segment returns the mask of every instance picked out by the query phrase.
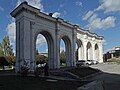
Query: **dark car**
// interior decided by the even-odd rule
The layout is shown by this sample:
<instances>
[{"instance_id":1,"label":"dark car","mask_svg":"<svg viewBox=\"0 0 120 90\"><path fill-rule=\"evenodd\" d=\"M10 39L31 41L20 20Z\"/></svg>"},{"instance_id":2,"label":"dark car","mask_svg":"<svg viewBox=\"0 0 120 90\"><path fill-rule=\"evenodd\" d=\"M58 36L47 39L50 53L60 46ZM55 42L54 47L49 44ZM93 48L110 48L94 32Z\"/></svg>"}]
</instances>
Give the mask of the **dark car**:
<instances>
[{"instance_id":1,"label":"dark car","mask_svg":"<svg viewBox=\"0 0 120 90\"><path fill-rule=\"evenodd\" d=\"M87 62L84 60L79 60L76 62L76 66L83 66L87 65Z\"/></svg>"}]
</instances>

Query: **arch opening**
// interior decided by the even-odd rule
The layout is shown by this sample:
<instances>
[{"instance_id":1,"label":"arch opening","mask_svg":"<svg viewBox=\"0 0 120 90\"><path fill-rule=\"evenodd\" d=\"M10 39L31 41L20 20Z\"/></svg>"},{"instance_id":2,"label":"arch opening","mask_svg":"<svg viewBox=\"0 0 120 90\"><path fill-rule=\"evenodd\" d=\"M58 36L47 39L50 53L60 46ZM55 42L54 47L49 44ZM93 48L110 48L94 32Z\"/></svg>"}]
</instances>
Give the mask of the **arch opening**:
<instances>
[{"instance_id":1,"label":"arch opening","mask_svg":"<svg viewBox=\"0 0 120 90\"><path fill-rule=\"evenodd\" d=\"M70 40L67 36L63 36L60 40L60 47L58 48L60 48L59 52L60 62L60 66L63 67L70 66L70 61L71 57L70 59L71 55L71 44Z\"/></svg>"},{"instance_id":2,"label":"arch opening","mask_svg":"<svg viewBox=\"0 0 120 90\"><path fill-rule=\"evenodd\" d=\"M76 60L83 60L84 59L84 55L83 44L81 40L79 39L77 39L76 46Z\"/></svg>"},{"instance_id":3,"label":"arch opening","mask_svg":"<svg viewBox=\"0 0 120 90\"><path fill-rule=\"evenodd\" d=\"M97 60L98 62L99 58L99 49L98 44L95 44L95 60Z\"/></svg>"},{"instance_id":4,"label":"arch opening","mask_svg":"<svg viewBox=\"0 0 120 90\"><path fill-rule=\"evenodd\" d=\"M35 59L36 65L37 65L41 63L44 63L42 64L47 63L48 63L48 65L51 69L52 65L51 67L52 63L51 65L54 55L53 52L54 54L54 44L51 34L46 31L41 31L43 32L38 33L35 38L36 42L35 46L36 44L35 49L35 57L36 61Z\"/></svg>"},{"instance_id":5,"label":"arch opening","mask_svg":"<svg viewBox=\"0 0 120 90\"><path fill-rule=\"evenodd\" d=\"M92 46L90 42L88 42L87 45L87 51L86 55L87 53L86 57L87 55L87 60L92 60L93 59L92 56Z\"/></svg>"}]
</instances>

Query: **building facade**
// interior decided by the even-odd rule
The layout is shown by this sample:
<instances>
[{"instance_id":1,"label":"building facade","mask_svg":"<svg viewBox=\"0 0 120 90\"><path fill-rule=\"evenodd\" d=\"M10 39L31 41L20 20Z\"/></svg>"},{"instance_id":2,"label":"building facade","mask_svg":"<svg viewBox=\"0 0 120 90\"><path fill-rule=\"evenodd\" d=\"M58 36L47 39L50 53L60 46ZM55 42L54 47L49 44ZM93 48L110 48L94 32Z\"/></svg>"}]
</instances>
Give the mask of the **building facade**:
<instances>
[{"instance_id":1,"label":"building facade","mask_svg":"<svg viewBox=\"0 0 120 90\"><path fill-rule=\"evenodd\" d=\"M109 61L111 59L117 59L115 60L120 59L120 47L114 47L114 48L110 50L106 53L104 55L104 59L105 61Z\"/></svg>"},{"instance_id":2,"label":"building facade","mask_svg":"<svg viewBox=\"0 0 120 90\"><path fill-rule=\"evenodd\" d=\"M67 66L75 66L76 64L76 42L78 47L77 49L78 51L78 59L80 60L84 59L85 60L91 59L92 60L98 60L99 62L103 62L103 52L102 50L103 38L99 36L94 33L90 33L89 31L81 29L79 26L70 24L70 23L64 21L63 19L59 18L54 18L50 16L52 15L47 15L41 12L40 11L40 10L31 6L26 3L28 2L22 2L17 8L11 12L11 15L15 18L16 24L16 58L17 56L16 65L16 71L20 71L21 66L27 63L27 66L31 69L29 70L34 71L36 67L35 62L36 41L38 34L42 34L45 37L48 44L48 64L51 69L60 68L60 59L59 55L60 47L60 41L62 38L65 43L66 53L66 62Z\"/></svg>"}]
</instances>

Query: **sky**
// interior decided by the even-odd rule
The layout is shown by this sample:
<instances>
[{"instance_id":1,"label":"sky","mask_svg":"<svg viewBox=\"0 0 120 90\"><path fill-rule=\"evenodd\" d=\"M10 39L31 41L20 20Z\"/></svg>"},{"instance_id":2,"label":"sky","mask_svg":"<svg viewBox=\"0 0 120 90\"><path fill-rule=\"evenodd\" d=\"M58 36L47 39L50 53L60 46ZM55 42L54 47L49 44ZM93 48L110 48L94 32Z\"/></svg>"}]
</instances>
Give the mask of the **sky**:
<instances>
[{"instance_id":1,"label":"sky","mask_svg":"<svg viewBox=\"0 0 120 90\"><path fill-rule=\"evenodd\" d=\"M90 30L90 31L95 33L99 35L104 37L104 45L103 43L104 52L105 52L116 46L120 46L120 0L0 0L0 43L1 43L3 38L7 35L9 36L11 44L13 45L14 51L15 52L15 29L15 19L10 16L10 12L16 8L21 2L26 1L31 5L35 7L40 9L40 12L46 13L46 14L50 13L54 13L53 16L53 17L57 18L58 17L62 18L65 20L70 22L70 23L79 25L82 28L86 30ZM40 51L45 52L47 51L47 47L46 43L45 38L40 35L39 35L36 42L37 48L40 48ZM64 45L63 46L62 44L61 49L63 49ZM62 42L63 44L63 41Z\"/></svg>"}]
</instances>

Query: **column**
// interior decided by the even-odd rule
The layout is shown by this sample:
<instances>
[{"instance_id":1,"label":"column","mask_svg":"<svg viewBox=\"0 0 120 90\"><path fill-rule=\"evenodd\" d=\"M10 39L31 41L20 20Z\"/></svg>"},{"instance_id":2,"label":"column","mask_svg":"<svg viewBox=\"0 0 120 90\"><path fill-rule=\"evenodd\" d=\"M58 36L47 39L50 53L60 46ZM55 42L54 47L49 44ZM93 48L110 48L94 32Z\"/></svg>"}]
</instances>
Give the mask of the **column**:
<instances>
[{"instance_id":1,"label":"column","mask_svg":"<svg viewBox=\"0 0 120 90\"><path fill-rule=\"evenodd\" d=\"M60 52L58 51L60 51L60 47L59 36L58 35L54 36L56 37L55 42L54 54L55 58L54 63L54 69L59 68L60 68L60 57L59 56Z\"/></svg>"},{"instance_id":2,"label":"column","mask_svg":"<svg viewBox=\"0 0 120 90\"><path fill-rule=\"evenodd\" d=\"M95 60L96 60L96 56L95 49L95 43L92 43L92 59Z\"/></svg>"},{"instance_id":3,"label":"column","mask_svg":"<svg viewBox=\"0 0 120 90\"><path fill-rule=\"evenodd\" d=\"M60 68L60 55L59 57L60 51L60 46L59 35L60 27L59 22L56 23L55 36L55 48L54 52L55 56L56 56L54 61L55 63L54 64L54 68Z\"/></svg>"},{"instance_id":4,"label":"column","mask_svg":"<svg viewBox=\"0 0 120 90\"><path fill-rule=\"evenodd\" d=\"M99 47L98 45L99 49L99 62L102 63L103 61L103 47L101 42L99 45L98 43Z\"/></svg>"},{"instance_id":5,"label":"column","mask_svg":"<svg viewBox=\"0 0 120 90\"><path fill-rule=\"evenodd\" d=\"M76 66L76 40L77 36L76 38L77 34L75 26L72 32L72 43L71 41L72 47L71 46L72 50L71 52L72 52L71 65L72 66Z\"/></svg>"},{"instance_id":6,"label":"column","mask_svg":"<svg viewBox=\"0 0 120 90\"><path fill-rule=\"evenodd\" d=\"M78 52L78 60L82 60L81 57L81 53L82 55L81 51L81 47L79 47Z\"/></svg>"},{"instance_id":7,"label":"column","mask_svg":"<svg viewBox=\"0 0 120 90\"><path fill-rule=\"evenodd\" d=\"M85 41L83 41L83 45L84 53L84 60L87 60L87 42Z\"/></svg>"}]
</instances>

